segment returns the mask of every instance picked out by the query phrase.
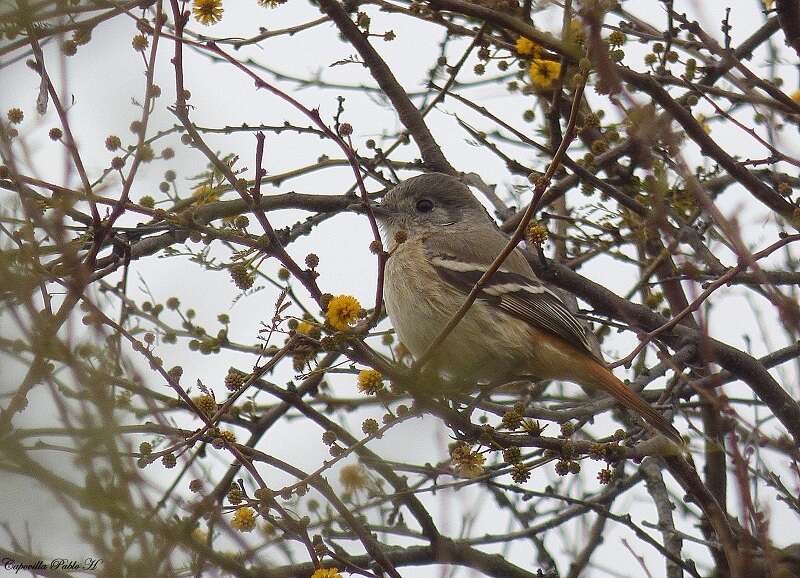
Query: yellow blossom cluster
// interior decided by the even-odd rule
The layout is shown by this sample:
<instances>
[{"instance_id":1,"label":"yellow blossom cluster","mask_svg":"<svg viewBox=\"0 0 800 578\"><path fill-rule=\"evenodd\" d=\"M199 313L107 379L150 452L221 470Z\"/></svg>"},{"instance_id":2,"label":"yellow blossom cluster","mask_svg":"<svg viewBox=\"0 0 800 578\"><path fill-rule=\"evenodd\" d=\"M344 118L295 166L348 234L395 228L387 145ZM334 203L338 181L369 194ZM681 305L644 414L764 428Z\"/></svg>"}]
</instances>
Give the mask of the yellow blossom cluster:
<instances>
[{"instance_id":1,"label":"yellow blossom cluster","mask_svg":"<svg viewBox=\"0 0 800 578\"><path fill-rule=\"evenodd\" d=\"M482 474L484 470L485 456L476 450L472 450L471 446L465 442L457 442L451 445L450 450L451 459L455 470L460 474L470 478L474 478Z\"/></svg>"},{"instance_id":2,"label":"yellow blossom cluster","mask_svg":"<svg viewBox=\"0 0 800 578\"><path fill-rule=\"evenodd\" d=\"M248 507L240 507L235 512L231 522L233 528L241 532L251 532L256 526L256 518L254 510Z\"/></svg>"},{"instance_id":3,"label":"yellow blossom cluster","mask_svg":"<svg viewBox=\"0 0 800 578\"><path fill-rule=\"evenodd\" d=\"M330 568L319 568L314 571L310 578L342 578L342 576L337 568L332 567Z\"/></svg>"},{"instance_id":4,"label":"yellow blossom cluster","mask_svg":"<svg viewBox=\"0 0 800 578\"><path fill-rule=\"evenodd\" d=\"M526 234L528 243L532 245L541 246L548 238L549 234L547 228L541 223L537 222L535 223L531 223Z\"/></svg>"},{"instance_id":5,"label":"yellow blossom cluster","mask_svg":"<svg viewBox=\"0 0 800 578\"><path fill-rule=\"evenodd\" d=\"M193 401L198 408L209 417L213 415L217 410L217 405L215 400L213 396L206 394L204 394L193 398Z\"/></svg>"},{"instance_id":6,"label":"yellow blossom cluster","mask_svg":"<svg viewBox=\"0 0 800 578\"><path fill-rule=\"evenodd\" d=\"M369 480L364 467L359 464L348 464L342 468L339 475L339 479L347 492L354 493L367 487Z\"/></svg>"},{"instance_id":7,"label":"yellow blossom cluster","mask_svg":"<svg viewBox=\"0 0 800 578\"><path fill-rule=\"evenodd\" d=\"M555 80L559 77L561 69L560 63L555 61L542 59L534 59L531 63L529 69L529 75L532 83L536 88L544 90L550 88Z\"/></svg>"},{"instance_id":8,"label":"yellow blossom cluster","mask_svg":"<svg viewBox=\"0 0 800 578\"><path fill-rule=\"evenodd\" d=\"M361 307L360 303L356 298L349 295L340 295L332 298L328 304L326 312L326 319L333 328L338 330L343 331L349 328L351 324L357 320Z\"/></svg>"},{"instance_id":9,"label":"yellow blossom cluster","mask_svg":"<svg viewBox=\"0 0 800 578\"><path fill-rule=\"evenodd\" d=\"M297 333L308 336L315 339L319 339L321 331L319 326L307 320L304 320L299 322L295 330Z\"/></svg>"},{"instance_id":10,"label":"yellow blossom cluster","mask_svg":"<svg viewBox=\"0 0 800 578\"><path fill-rule=\"evenodd\" d=\"M221 20L223 13L222 0L194 0L192 7L192 14L197 21L204 25L210 25L215 24Z\"/></svg>"},{"instance_id":11,"label":"yellow blossom cluster","mask_svg":"<svg viewBox=\"0 0 800 578\"><path fill-rule=\"evenodd\" d=\"M221 197L221 191L219 188L215 188L206 183L196 185L192 192L192 197L194 198L197 205L203 205L215 202Z\"/></svg>"},{"instance_id":12,"label":"yellow blossom cluster","mask_svg":"<svg viewBox=\"0 0 800 578\"><path fill-rule=\"evenodd\" d=\"M528 71L533 86L542 90L549 89L555 79L559 77L561 66L559 62L543 58L544 51L541 45L521 35L517 40L515 45L515 49L518 55L531 59Z\"/></svg>"},{"instance_id":13,"label":"yellow blossom cluster","mask_svg":"<svg viewBox=\"0 0 800 578\"><path fill-rule=\"evenodd\" d=\"M542 53L542 47L529 39L521 36L517 39L515 48L518 54L522 56L529 56L535 58L539 58Z\"/></svg>"},{"instance_id":14,"label":"yellow blossom cluster","mask_svg":"<svg viewBox=\"0 0 800 578\"><path fill-rule=\"evenodd\" d=\"M358 377L358 390L362 393L369 395L373 395L379 392L383 387L383 378L381 373L373 369L364 369L359 372Z\"/></svg>"}]
</instances>

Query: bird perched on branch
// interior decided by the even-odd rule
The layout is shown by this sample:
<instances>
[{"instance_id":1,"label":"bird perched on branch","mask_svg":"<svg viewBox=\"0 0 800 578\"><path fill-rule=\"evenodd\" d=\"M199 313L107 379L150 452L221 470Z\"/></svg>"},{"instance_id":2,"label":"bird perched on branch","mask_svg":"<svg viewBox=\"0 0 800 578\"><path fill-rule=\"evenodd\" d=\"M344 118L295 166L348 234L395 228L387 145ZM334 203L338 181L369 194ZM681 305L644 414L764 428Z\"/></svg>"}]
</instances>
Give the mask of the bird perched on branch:
<instances>
[{"instance_id":1,"label":"bird perched on branch","mask_svg":"<svg viewBox=\"0 0 800 578\"><path fill-rule=\"evenodd\" d=\"M390 255L386 265L384 291L386 310L402 342L417 359L422 357L461 306L475 285L508 243L508 239L467 187L454 177L437 172L410 178L388 192L374 212L388 238ZM594 352L585 329L556 294L539 281L521 251L515 248L479 292L476 300L445 339L430 354L428 365L449 376L474 380L528 377L535 379L557 379L573 382L590 389L603 391L640 416L651 426L674 441L682 443L680 434L662 415L614 376L598 353Z\"/></svg>"}]
</instances>

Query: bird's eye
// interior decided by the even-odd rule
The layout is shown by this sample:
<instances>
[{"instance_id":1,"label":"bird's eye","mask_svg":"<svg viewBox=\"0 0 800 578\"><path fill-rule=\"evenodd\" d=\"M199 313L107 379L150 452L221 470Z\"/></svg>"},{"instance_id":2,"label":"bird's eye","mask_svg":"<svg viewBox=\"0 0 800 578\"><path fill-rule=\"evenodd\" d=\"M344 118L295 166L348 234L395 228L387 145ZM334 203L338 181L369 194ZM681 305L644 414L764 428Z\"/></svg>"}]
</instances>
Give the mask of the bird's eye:
<instances>
[{"instance_id":1,"label":"bird's eye","mask_svg":"<svg viewBox=\"0 0 800 578\"><path fill-rule=\"evenodd\" d=\"M432 201L428 199L422 199L416 202L416 207L417 211L424 213L430 212L433 209L434 205Z\"/></svg>"}]
</instances>

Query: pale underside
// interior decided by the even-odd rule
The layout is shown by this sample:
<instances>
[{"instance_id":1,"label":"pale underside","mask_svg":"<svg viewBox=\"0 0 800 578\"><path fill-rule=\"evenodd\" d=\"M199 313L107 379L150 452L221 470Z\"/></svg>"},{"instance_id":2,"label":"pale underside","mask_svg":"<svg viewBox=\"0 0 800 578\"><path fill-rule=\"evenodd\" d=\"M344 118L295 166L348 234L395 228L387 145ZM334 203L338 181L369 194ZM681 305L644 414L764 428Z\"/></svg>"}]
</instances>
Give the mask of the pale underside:
<instances>
[{"instance_id":1,"label":"pale underside","mask_svg":"<svg viewBox=\"0 0 800 578\"><path fill-rule=\"evenodd\" d=\"M459 379L496 382L507 379L519 378L580 380L569 371L574 365L574 349L559 347L559 338L509 314L487 301L478 299L437 350L429 364L448 376ZM467 294L444 282L424 254L425 249L421 238L410 238L393 252L386 265L385 301L387 310L401 341L416 358L421 356L465 300Z\"/></svg>"}]
</instances>

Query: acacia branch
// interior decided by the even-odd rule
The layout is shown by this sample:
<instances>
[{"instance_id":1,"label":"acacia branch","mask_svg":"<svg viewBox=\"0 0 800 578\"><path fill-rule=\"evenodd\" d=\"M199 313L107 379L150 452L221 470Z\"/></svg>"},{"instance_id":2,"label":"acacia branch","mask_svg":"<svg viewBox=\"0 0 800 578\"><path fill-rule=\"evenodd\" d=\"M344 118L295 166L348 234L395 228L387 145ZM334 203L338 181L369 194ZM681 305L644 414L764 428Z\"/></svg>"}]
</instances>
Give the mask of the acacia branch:
<instances>
[{"instance_id":1,"label":"acacia branch","mask_svg":"<svg viewBox=\"0 0 800 578\"><path fill-rule=\"evenodd\" d=\"M360 54L373 77L391 102L401 121L417 144L426 167L431 171L455 174L455 171L445 157L426 124L420 111L414 106L388 66L350 17L336 0L320 0L320 7L335 23L342 33Z\"/></svg>"}]
</instances>

